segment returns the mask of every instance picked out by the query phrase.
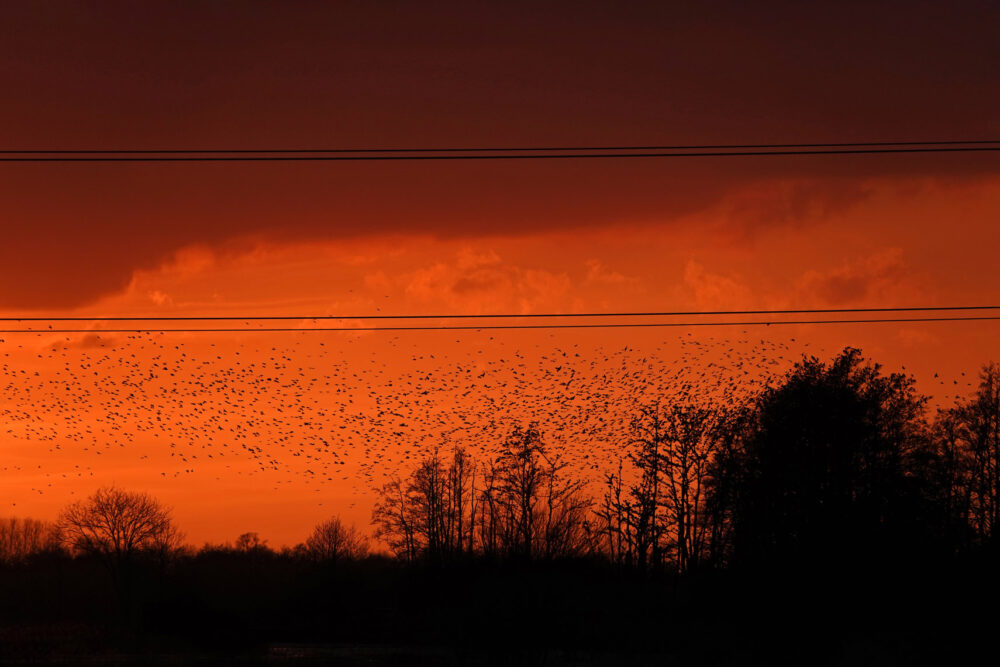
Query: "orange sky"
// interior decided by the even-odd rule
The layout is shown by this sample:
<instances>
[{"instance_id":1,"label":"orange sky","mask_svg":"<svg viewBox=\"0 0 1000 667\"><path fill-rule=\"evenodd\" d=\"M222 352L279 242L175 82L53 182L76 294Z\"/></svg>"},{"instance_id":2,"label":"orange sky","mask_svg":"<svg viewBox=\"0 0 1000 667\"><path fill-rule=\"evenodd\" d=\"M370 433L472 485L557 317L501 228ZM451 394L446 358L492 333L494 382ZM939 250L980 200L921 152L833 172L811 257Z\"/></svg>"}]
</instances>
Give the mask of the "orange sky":
<instances>
[{"instance_id":1,"label":"orange sky","mask_svg":"<svg viewBox=\"0 0 1000 667\"><path fill-rule=\"evenodd\" d=\"M0 165L0 313L110 315L457 313L977 304L1000 302L996 224L1000 206L1000 163L992 154L534 164L386 165ZM248 3L205 8L199 3L87 6L42 13L25 2L3 23L0 122L4 148L250 147L681 143L991 138L997 133L995 10L914 11L790 6L767 15L722 8L713 16L676 14L638 5L627 12L589 3L537 13L441 5L426 11ZM825 355L852 344L894 370L904 366L936 400L949 401L983 362L999 358L996 322L949 324L807 326L761 329L368 334L175 334L161 338L7 335L0 347L0 511L52 519L64 503L108 482L148 490L172 505L191 542L230 540L251 529L278 545L301 541L314 523L335 512L367 527L372 482L400 470L444 431L475 448L490 440L475 416L508 424L533 409L580 469L590 470L616 431L591 421L610 399L609 422L622 416L614 398L646 390L621 375L638 373L652 384L696 376L712 363L711 377L741 375L730 361L782 354L778 370L804 351ZM550 417L552 403L563 403L565 418Z\"/></svg>"}]
</instances>

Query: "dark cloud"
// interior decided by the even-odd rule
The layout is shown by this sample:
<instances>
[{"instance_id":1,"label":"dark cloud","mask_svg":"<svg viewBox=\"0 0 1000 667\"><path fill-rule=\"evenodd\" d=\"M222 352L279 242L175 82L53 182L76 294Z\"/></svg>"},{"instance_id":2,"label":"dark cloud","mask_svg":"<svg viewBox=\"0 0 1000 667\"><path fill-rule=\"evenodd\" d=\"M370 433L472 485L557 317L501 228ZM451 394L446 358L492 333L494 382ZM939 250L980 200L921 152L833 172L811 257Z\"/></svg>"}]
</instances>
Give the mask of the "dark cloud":
<instances>
[{"instance_id":1,"label":"dark cloud","mask_svg":"<svg viewBox=\"0 0 1000 667\"><path fill-rule=\"evenodd\" d=\"M803 227L845 212L867 200L874 192L873 184L868 180L842 177L803 179L792 178L768 181L756 181L740 185L735 183L715 209L725 221L724 228L716 229L717 233L724 234L737 241L743 241L759 232L779 227Z\"/></svg>"},{"instance_id":2,"label":"dark cloud","mask_svg":"<svg viewBox=\"0 0 1000 667\"><path fill-rule=\"evenodd\" d=\"M0 84L5 93L0 113L3 148L182 147L307 147L745 142L990 137L999 130L996 36L998 11L993 4L821 3L716 4L696 13L671 3L535 4L176 2L11 4L0 27ZM943 156L611 163L481 164L0 166L0 307L73 306L123 288L136 268L153 266L185 244L223 244L244 236L282 239L341 238L376 233L412 231L443 236L507 234L627 221L665 221L715 205L728 195L757 183L786 179L815 183L757 211L760 224L792 220L852 201L859 181L873 177L924 176L962 180L997 171L995 157Z\"/></svg>"},{"instance_id":3,"label":"dark cloud","mask_svg":"<svg viewBox=\"0 0 1000 667\"><path fill-rule=\"evenodd\" d=\"M875 254L861 260L846 264L825 273L814 271L807 272L801 281L800 290L808 295L818 297L820 302L833 306L840 306L853 303L861 303L870 298L881 298L897 286L906 273L906 266L900 249L892 248Z\"/></svg>"}]
</instances>

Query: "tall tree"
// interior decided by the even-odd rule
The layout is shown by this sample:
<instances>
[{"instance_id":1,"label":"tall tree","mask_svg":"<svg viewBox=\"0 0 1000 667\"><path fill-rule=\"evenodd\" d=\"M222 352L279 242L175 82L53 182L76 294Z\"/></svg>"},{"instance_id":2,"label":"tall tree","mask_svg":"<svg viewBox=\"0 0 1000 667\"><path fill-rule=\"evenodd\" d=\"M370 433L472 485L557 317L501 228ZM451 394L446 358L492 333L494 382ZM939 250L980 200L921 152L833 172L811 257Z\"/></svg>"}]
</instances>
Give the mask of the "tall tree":
<instances>
[{"instance_id":1,"label":"tall tree","mask_svg":"<svg viewBox=\"0 0 1000 667\"><path fill-rule=\"evenodd\" d=\"M86 500L75 502L64 509L57 522L64 544L75 552L98 555L113 566L119 566L143 553L158 552L179 544L181 535L174 525L170 510L148 494L126 491L112 486L100 488Z\"/></svg>"},{"instance_id":2,"label":"tall tree","mask_svg":"<svg viewBox=\"0 0 1000 667\"><path fill-rule=\"evenodd\" d=\"M628 457L638 478L629 488L631 502L619 508L626 510L636 564L642 569L649 565L660 566L662 558L662 522L659 512L662 504L661 491L665 461L662 450L668 426L665 415L659 403L639 406L630 424L632 437L628 444ZM620 482L620 478L611 483Z\"/></svg>"},{"instance_id":3,"label":"tall tree","mask_svg":"<svg viewBox=\"0 0 1000 667\"><path fill-rule=\"evenodd\" d=\"M951 505L954 513L963 516L978 543L989 545L996 541L1000 527L1000 365L991 363L983 366L978 387L973 395L967 399L958 401L954 407L939 412L934 427L935 443L943 466L942 491Z\"/></svg>"},{"instance_id":4,"label":"tall tree","mask_svg":"<svg viewBox=\"0 0 1000 667\"><path fill-rule=\"evenodd\" d=\"M739 482L734 517L735 557L745 562L811 563L820 560L843 563L869 561L877 555L898 555L910 545L907 540L914 535L913 517L920 501L911 470L912 454L922 446L925 433L923 414L926 399L915 392L913 377L897 373L883 375L879 365L866 362L858 349L848 348L828 364L811 357L798 362L781 384L766 391L761 397L745 448L735 460Z\"/></svg>"},{"instance_id":5,"label":"tall tree","mask_svg":"<svg viewBox=\"0 0 1000 667\"><path fill-rule=\"evenodd\" d=\"M57 522L63 542L73 553L95 555L107 566L124 612L131 611L133 568L142 556L154 556L162 562L180 547L182 535L173 523L170 509L148 494L123 490L112 486L100 488L90 498L73 503L64 509Z\"/></svg>"},{"instance_id":6,"label":"tall tree","mask_svg":"<svg viewBox=\"0 0 1000 667\"><path fill-rule=\"evenodd\" d=\"M707 481L711 463L716 451L723 425L722 412L714 408L689 403L672 405L664 411L661 455L664 480L665 531L672 543L675 566L678 572L684 572L698 566L707 547L708 526L706 509Z\"/></svg>"},{"instance_id":7,"label":"tall tree","mask_svg":"<svg viewBox=\"0 0 1000 667\"><path fill-rule=\"evenodd\" d=\"M377 493L377 500L373 508L372 523L375 527L374 535L376 539L383 540L398 557L410 561L415 560L422 552L422 545L418 544L417 534L415 530L409 496L406 492L403 480L399 478L393 478L382 486Z\"/></svg>"},{"instance_id":8,"label":"tall tree","mask_svg":"<svg viewBox=\"0 0 1000 667\"><path fill-rule=\"evenodd\" d=\"M589 548L592 536L587 514L591 502L583 494L583 481L569 478L566 463L546 450L536 425L515 428L502 443L495 458L480 466L478 478L475 461L460 448L454 449L448 462L436 450L421 461L407 480L393 480L381 489L373 514L376 537L383 540L401 557L434 559L453 558L476 552L495 557L553 558L579 553Z\"/></svg>"},{"instance_id":9,"label":"tall tree","mask_svg":"<svg viewBox=\"0 0 1000 667\"><path fill-rule=\"evenodd\" d=\"M971 457L970 484L971 517L974 528L982 541L988 543L994 541L1000 531L1000 366L992 363L983 367L978 388L974 396L960 407L963 430L962 436Z\"/></svg>"},{"instance_id":10,"label":"tall tree","mask_svg":"<svg viewBox=\"0 0 1000 667\"><path fill-rule=\"evenodd\" d=\"M607 475L603 504L598 511L607 547L618 562L633 563L640 568L662 566L669 560L680 573L696 567L719 549L728 517L723 510L710 504L710 488L716 492L715 499L721 499L722 486L716 481L718 453L732 450L746 412L688 399L676 404L663 400L640 406L631 423L631 438L628 444L629 471L620 463L618 472ZM626 495L622 493L626 478L633 480Z\"/></svg>"}]
</instances>

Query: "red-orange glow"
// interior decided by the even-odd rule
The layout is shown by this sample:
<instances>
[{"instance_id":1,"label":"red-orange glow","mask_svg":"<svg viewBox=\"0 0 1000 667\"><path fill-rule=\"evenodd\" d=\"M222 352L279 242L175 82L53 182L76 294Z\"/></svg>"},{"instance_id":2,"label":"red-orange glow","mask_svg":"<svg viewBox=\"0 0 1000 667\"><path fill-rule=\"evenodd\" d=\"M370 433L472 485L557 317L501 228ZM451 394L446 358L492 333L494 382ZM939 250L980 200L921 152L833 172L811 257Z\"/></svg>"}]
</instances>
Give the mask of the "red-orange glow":
<instances>
[{"instance_id":1,"label":"red-orange glow","mask_svg":"<svg viewBox=\"0 0 1000 667\"><path fill-rule=\"evenodd\" d=\"M0 165L0 315L334 315L973 305L1000 303L997 261L1000 172L997 153L941 155L477 163ZM290 11L281 3L249 3L232 13L210 4L175 2L49 11L39 3L14 3L0 22L0 148L296 148L675 144L963 139L996 139L995 23L951 8L932 21L915 11L867 6L827 12L806 3L775 12L737 6L707 18L666 3L485 10L479 3L381 8L382 3L320 3ZM53 519L64 504L108 483L148 491L172 506L189 542L224 541L253 530L276 545L300 542L316 522L337 513L367 529L374 485L409 466L427 448L457 441L484 450L514 421L536 418L546 436L592 476L612 463L629 399L688 381L713 391L723 376L749 390L763 373L780 372L803 353L827 356L850 344L894 371L905 366L939 405L967 392L980 364L1000 356L997 322L749 328L468 332L0 335L0 513Z\"/></svg>"},{"instance_id":2,"label":"red-orange glow","mask_svg":"<svg viewBox=\"0 0 1000 667\"><path fill-rule=\"evenodd\" d=\"M4 454L0 502L12 513L52 518L64 503L106 483L146 489L173 505L190 541L225 540L252 529L276 544L299 542L313 524L332 512L367 526L372 486L401 471L434 445L463 444L482 452L515 420L537 418L553 442L594 478L610 463L631 395L686 379L713 392L716 377L734 378L751 388L762 369L778 373L803 352L826 356L845 345L859 346L876 359L917 374L921 389L942 403L968 391L971 372L995 354L995 323L980 323L636 330L366 333L6 335L0 346L3 378ZM127 288L88 307L49 314L321 314L534 312L595 310L820 307L987 302L1000 288L989 258L992 214L1000 203L1000 187L994 182L957 186L873 182L864 201L804 225L785 224L743 235L720 234L736 217L779 204L785 188L764 189L752 205L742 193L713 211L663 226L652 223L523 236L452 240L405 235L337 243L258 243L226 252L203 246L186 249L158 268L136 272ZM963 223L944 228L944 217Z\"/></svg>"}]
</instances>

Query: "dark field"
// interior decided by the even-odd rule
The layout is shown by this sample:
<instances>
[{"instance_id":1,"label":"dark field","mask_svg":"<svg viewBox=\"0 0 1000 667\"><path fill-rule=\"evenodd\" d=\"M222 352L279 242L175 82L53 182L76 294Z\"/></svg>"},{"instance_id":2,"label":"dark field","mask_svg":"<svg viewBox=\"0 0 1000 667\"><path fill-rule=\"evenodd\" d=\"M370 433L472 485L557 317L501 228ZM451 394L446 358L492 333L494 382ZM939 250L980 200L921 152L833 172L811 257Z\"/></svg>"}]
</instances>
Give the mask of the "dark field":
<instances>
[{"instance_id":1,"label":"dark field","mask_svg":"<svg viewBox=\"0 0 1000 667\"><path fill-rule=\"evenodd\" d=\"M187 558L162 571L148 569L136 573L130 612L118 610L100 564L82 559L44 558L0 572L3 664L183 665L192 664L492 665L737 664L932 664L946 656L990 650L994 613L976 602L995 598L1000 586L983 562L956 563L951 577L927 576L920 571L847 574L842 571L745 577L716 573L680 577L623 572L600 562L500 564L479 561L443 568L373 558L324 568L272 553Z\"/></svg>"}]
</instances>

